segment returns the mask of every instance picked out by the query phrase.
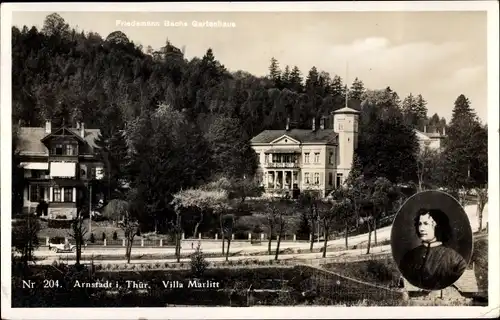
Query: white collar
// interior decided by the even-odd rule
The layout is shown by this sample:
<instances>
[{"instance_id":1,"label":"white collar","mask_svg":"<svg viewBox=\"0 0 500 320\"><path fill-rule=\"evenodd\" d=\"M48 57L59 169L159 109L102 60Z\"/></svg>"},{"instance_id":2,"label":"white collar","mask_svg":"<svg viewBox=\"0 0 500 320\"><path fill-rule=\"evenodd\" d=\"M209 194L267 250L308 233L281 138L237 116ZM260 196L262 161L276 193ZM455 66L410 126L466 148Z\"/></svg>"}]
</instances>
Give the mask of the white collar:
<instances>
[{"instance_id":1,"label":"white collar","mask_svg":"<svg viewBox=\"0 0 500 320\"><path fill-rule=\"evenodd\" d=\"M423 241L422 244L427 247L436 247L442 245L442 242L440 241L433 241L429 242Z\"/></svg>"}]
</instances>

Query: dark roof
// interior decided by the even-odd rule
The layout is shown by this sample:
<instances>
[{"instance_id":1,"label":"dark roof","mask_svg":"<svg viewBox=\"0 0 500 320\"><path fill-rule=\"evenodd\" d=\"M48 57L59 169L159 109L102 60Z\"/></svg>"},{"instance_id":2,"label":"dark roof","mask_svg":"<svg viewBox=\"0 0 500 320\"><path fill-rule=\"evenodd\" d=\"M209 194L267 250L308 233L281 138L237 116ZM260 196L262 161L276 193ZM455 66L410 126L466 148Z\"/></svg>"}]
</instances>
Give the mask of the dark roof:
<instances>
[{"instance_id":1,"label":"dark roof","mask_svg":"<svg viewBox=\"0 0 500 320\"><path fill-rule=\"evenodd\" d=\"M251 143L269 143L278 138L284 135L286 135L293 139L297 140L301 143L325 143L334 144L336 143L337 133L334 132L333 129L320 129L313 131L310 129L292 129L290 130L265 130L253 138L251 139Z\"/></svg>"},{"instance_id":2,"label":"dark roof","mask_svg":"<svg viewBox=\"0 0 500 320\"><path fill-rule=\"evenodd\" d=\"M37 127L21 127L19 133L19 151L24 155L35 155L48 156L48 150L41 140L48 135L45 131L45 128ZM100 131L99 129L85 129L85 135L84 139L88 147L86 151L91 153L96 146L94 140L97 138ZM67 128L67 129L80 136L79 129L73 128Z\"/></svg>"}]
</instances>

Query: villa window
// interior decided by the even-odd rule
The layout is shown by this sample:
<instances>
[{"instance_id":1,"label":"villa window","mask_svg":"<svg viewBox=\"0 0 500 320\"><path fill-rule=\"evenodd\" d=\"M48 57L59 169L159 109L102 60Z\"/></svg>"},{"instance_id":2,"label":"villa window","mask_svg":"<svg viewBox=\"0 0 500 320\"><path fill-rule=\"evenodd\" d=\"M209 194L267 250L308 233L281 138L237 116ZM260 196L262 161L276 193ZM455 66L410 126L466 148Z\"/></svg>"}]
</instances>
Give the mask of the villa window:
<instances>
[{"instance_id":1,"label":"villa window","mask_svg":"<svg viewBox=\"0 0 500 320\"><path fill-rule=\"evenodd\" d=\"M310 184L310 178L309 173L306 172L304 175L304 178L305 184Z\"/></svg>"},{"instance_id":2,"label":"villa window","mask_svg":"<svg viewBox=\"0 0 500 320\"><path fill-rule=\"evenodd\" d=\"M40 198L40 191L38 186L30 186L30 201L33 202L39 202Z\"/></svg>"},{"instance_id":3,"label":"villa window","mask_svg":"<svg viewBox=\"0 0 500 320\"><path fill-rule=\"evenodd\" d=\"M340 173L338 173L336 179L336 186L338 187L342 185L342 174Z\"/></svg>"},{"instance_id":4,"label":"villa window","mask_svg":"<svg viewBox=\"0 0 500 320\"><path fill-rule=\"evenodd\" d=\"M332 186L333 182L333 174L330 172L328 175L328 182L329 186Z\"/></svg>"},{"instance_id":5,"label":"villa window","mask_svg":"<svg viewBox=\"0 0 500 320\"><path fill-rule=\"evenodd\" d=\"M73 188L65 188L64 191L64 202L73 202Z\"/></svg>"},{"instance_id":6,"label":"villa window","mask_svg":"<svg viewBox=\"0 0 500 320\"><path fill-rule=\"evenodd\" d=\"M68 156L73 156L74 154L74 149L73 145L69 144L68 144L66 145L65 146L65 154Z\"/></svg>"},{"instance_id":7,"label":"villa window","mask_svg":"<svg viewBox=\"0 0 500 320\"><path fill-rule=\"evenodd\" d=\"M52 153L55 155L63 155L63 145L61 144L55 144L57 145L53 146Z\"/></svg>"},{"instance_id":8,"label":"villa window","mask_svg":"<svg viewBox=\"0 0 500 320\"><path fill-rule=\"evenodd\" d=\"M309 153L305 153L304 156L304 163L309 163L309 156L310 154Z\"/></svg>"},{"instance_id":9,"label":"villa window","mask_svg":"<svg viewBox=\"0 0 500 320\"><path fill-rule=\"evenodd\" d=\"M320 153L314 153L314 163L319 163L320 161Z\"/></svg>"},{"instance_id":10,"label":"villa window","mask_svg":"<svg viewBox=\"0 0 500 320\"><path fill-rule=\"evenodd\" d=\"M314 183L315 185L319 185L320 183L319 173L315 173L314 176Z\"/></svg>"},{"instance_id":11,"label":"villa window","mask_svg":"<svg viewBox=\"0 0 500 320\"><path fill-rule=\"evenodd\" d=\"M266 153L265 156L265 162L266 164L269 163L269 154Z\"/></svg>"},{"instance_id":12,"label":"villa window","mask_svg":"<svg viewBox=\"0 0 500 320\"><path fill-rule=\"evenodd\" d=\"M331 152L329 154L329 164L334 164L334 154L335 153Z\"/></svg>"},{"instance_id":13,"label":"villa window","mask_svg":"<svg viewBox=\"0 0 500 320\"><path fill-rule=\"evenodd\" d=\"M57 187L53 188L53 202L61 202L61 189Z\"/></svg>"}]
</instances>

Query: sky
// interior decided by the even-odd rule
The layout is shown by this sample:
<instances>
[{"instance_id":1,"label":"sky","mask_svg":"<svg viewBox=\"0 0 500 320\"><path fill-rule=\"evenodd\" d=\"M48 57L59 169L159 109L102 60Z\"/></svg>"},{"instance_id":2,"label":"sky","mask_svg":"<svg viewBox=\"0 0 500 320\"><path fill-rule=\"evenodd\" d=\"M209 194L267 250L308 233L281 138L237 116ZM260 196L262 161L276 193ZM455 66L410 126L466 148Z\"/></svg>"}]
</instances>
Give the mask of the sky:
<instances>
[{"instance_id":1,"label":"sky","mask_svg":"<svg viewBox=\"0 0 500 320\"><path fill-rule=\"evenodd\" d=\"M356 76L363 81L367 89L382 89L390 86L402 99L410 93L421 94L428 103L428 117L436 113L450 121L455 99L462 93L469 98L471 105L483 123L487 123L487 34L486 11L424 12L407 12L187 12L58 12L73 29L96 32L104 38L111 32L119 30L125 33L130 40L145 47L149 45L156 49L164 45L167 39L178 48L185 46L186 58L202 57L210 46L216 58L231 71L243 70L259 76L267 74L271 57L275 57L283 68L287 65L298 66L305 76L313 65L318 69L341 77L351 84ZM45 17L52 12L13 12L13 25L42 27ZM194 27L193 22L227 22L232 27ZM149 22L150 26L133 26L133 21L145 23ZM170 25L166 26L164 21L169 21Z\"/></svg>"}]
</instances>

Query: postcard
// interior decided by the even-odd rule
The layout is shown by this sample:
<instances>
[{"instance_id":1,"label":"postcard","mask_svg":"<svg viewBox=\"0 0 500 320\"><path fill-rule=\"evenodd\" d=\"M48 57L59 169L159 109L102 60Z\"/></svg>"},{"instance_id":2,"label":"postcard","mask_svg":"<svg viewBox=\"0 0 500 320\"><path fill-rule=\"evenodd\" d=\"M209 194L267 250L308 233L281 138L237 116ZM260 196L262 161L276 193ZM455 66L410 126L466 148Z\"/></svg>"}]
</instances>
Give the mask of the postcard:
<instances>
[{"instance_id":1,"label":"postcard","mask_svg":"<svg viewBox=\"0 0 500 320\"><path fill-rule=\"evenodd\" d=\"M499 213L498 59L498 8L493 1L455 2L328 2L98 3L2 3L1 169L2 243L2 319L102 319L357 318L498 317Z\"/></svg>"}]
</instances>

